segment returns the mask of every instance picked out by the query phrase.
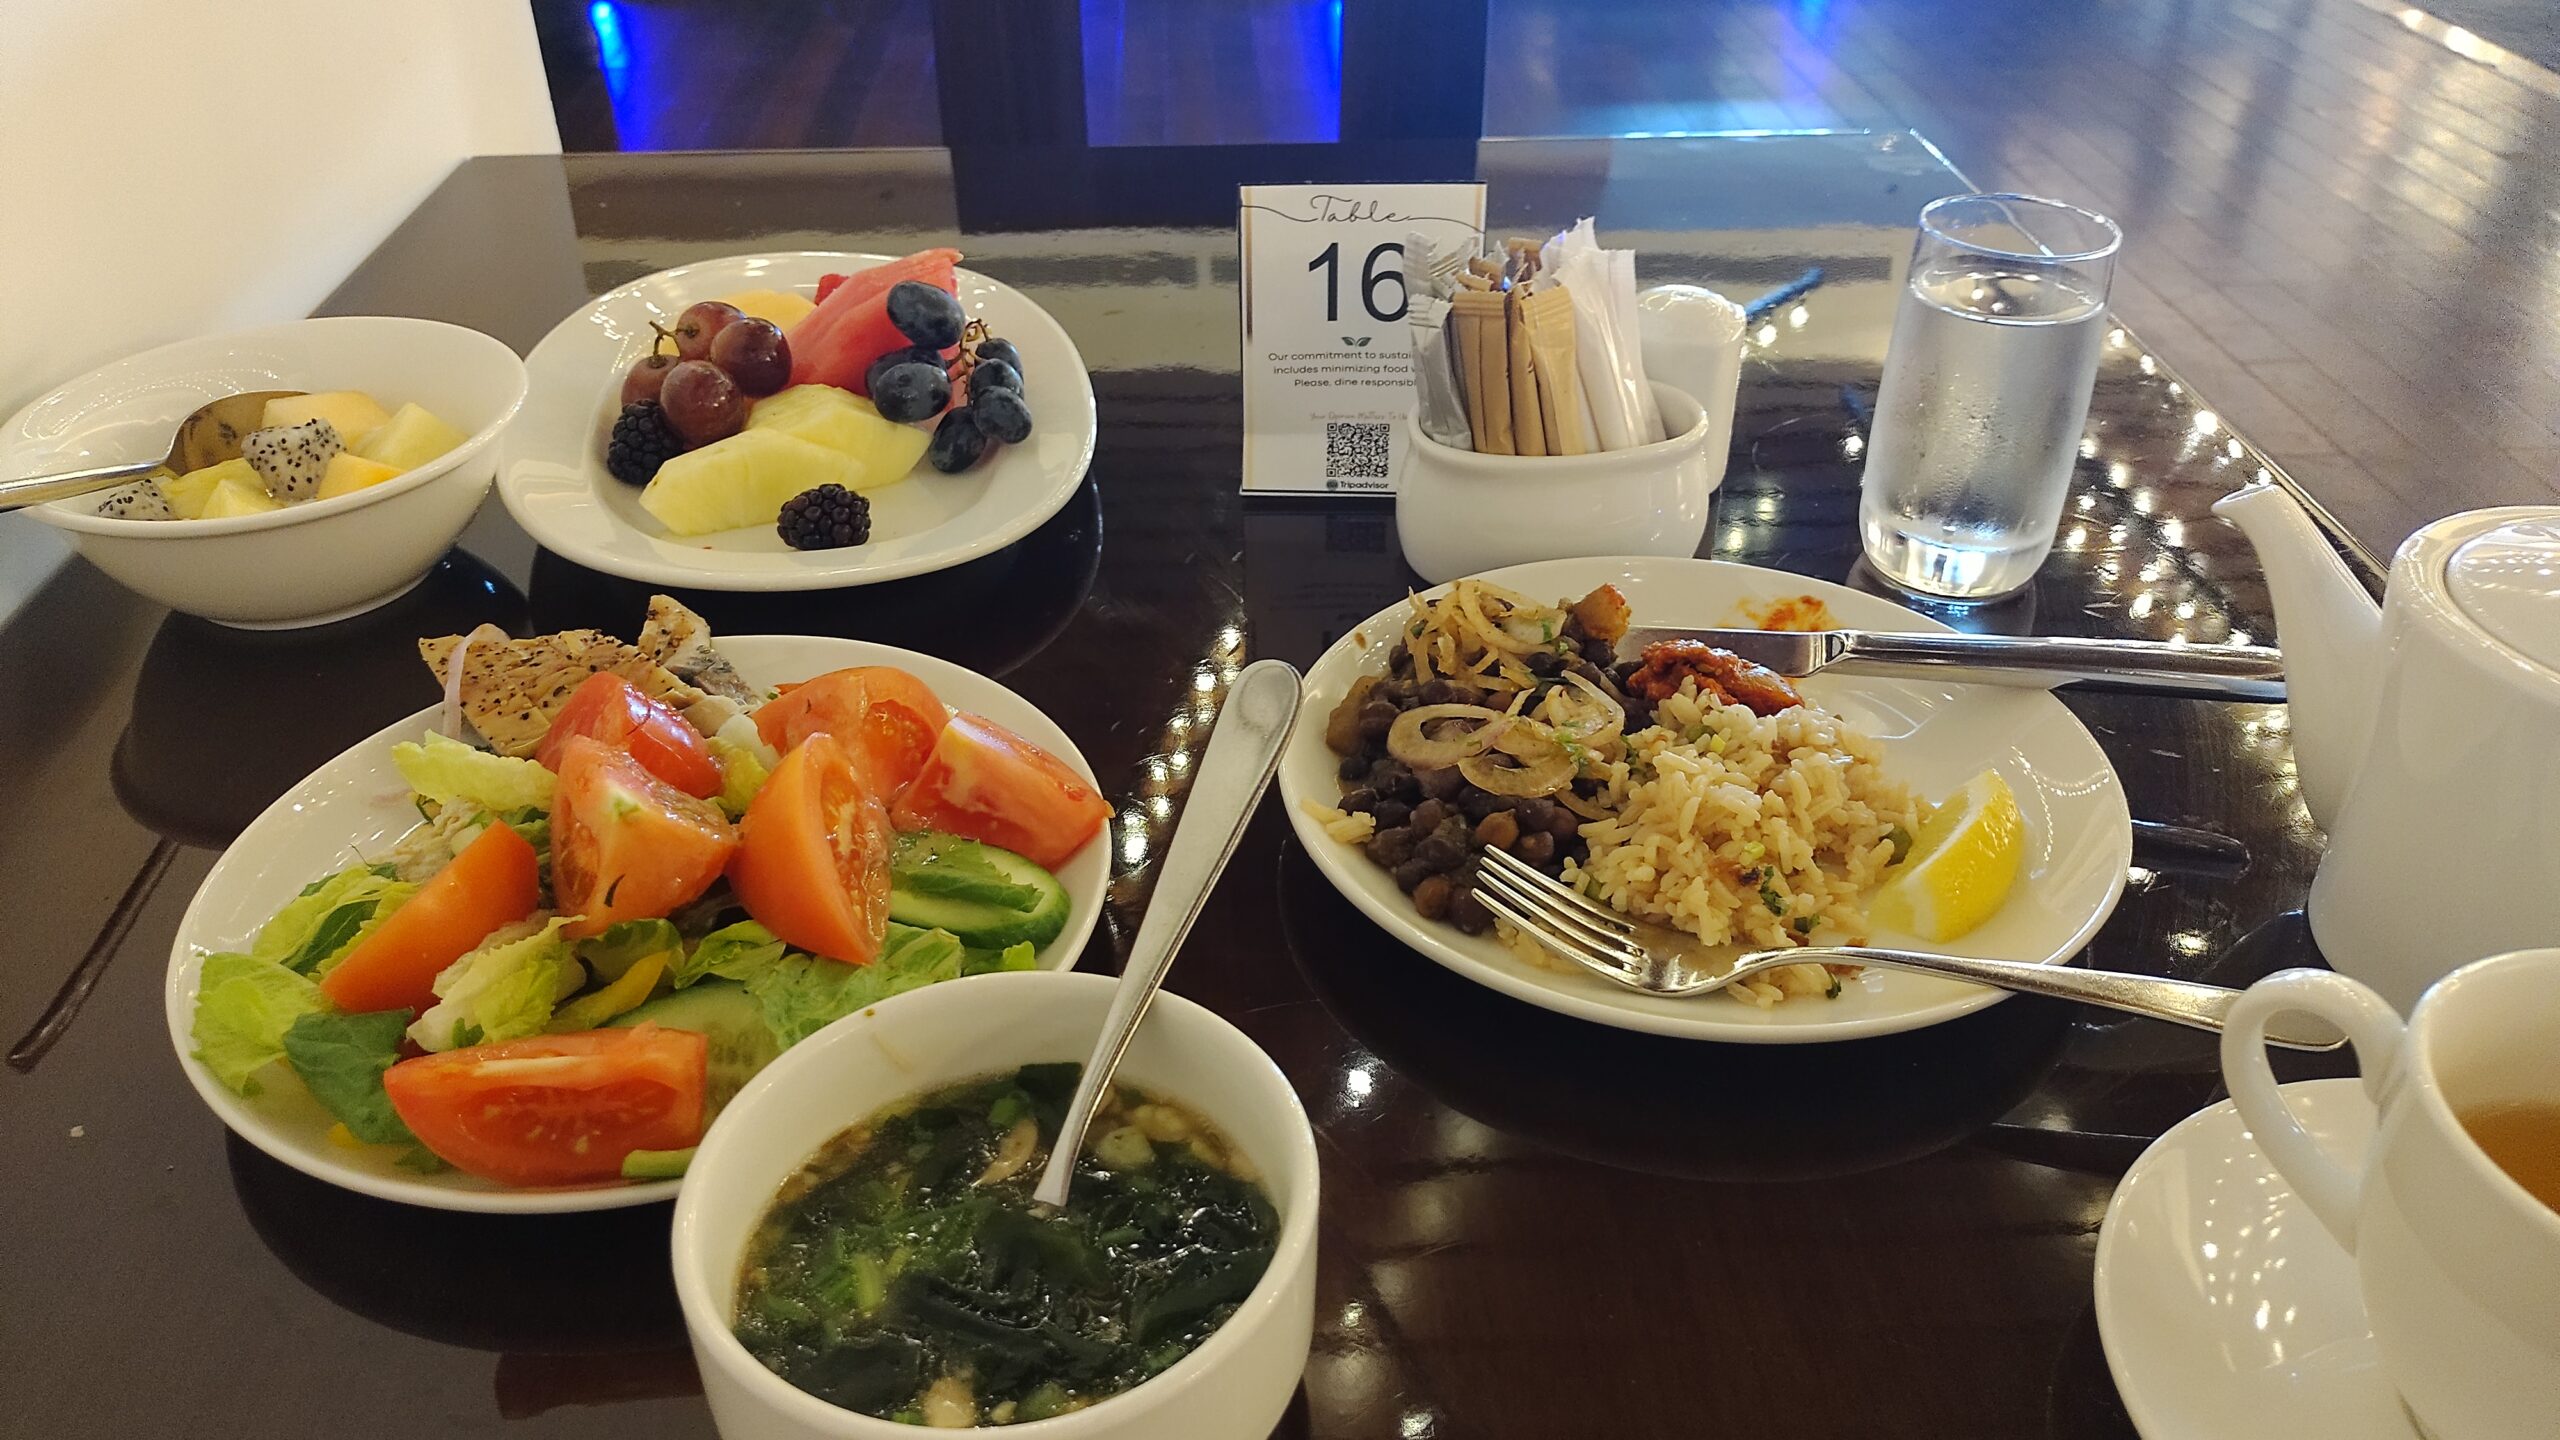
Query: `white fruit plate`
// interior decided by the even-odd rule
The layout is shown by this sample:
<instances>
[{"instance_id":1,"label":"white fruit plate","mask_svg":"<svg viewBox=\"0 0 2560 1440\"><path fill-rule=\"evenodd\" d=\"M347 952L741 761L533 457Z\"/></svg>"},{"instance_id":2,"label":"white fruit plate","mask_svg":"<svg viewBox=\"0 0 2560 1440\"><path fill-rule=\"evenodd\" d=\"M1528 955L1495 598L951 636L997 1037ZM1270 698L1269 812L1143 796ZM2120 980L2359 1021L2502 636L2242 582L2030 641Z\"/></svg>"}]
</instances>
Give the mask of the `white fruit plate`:
<instances>
[{"instance_id":1,"label":"white fruit plate","mask_svg":"<svg viewBox=\"0 0 2560 1440\"><path fill-rule=\"evenodd\" d=\"M1827 674L1801 683L1807 699L1845 718L1879 742L1890 771L1928 799L1941 800L1984 769L1996 770L2016 794L2028 839L2017 880L2003 907L1979 928L1943 946L1874 926L1876 945L2054 964L2070 962L2110 916L2125 886L2131 855L2129 812L2119 779L2089 730L2053 696L2036 690ZM1544 1008L1616 1028L1732 1043L1830 1042L1888 1034L1948 1021L2006 998L2004 992L1926 976L1868 970L1833 999L1796 998L1764 1010L1719 993L1680 998L1638 994L1559 962L1553 969L1527 963L1493 935L1472 936L1420 916L1389 874L1353 847L1328 838L1307 809L1339 800L1338 758L1324 745L1324 720L1362 674L1381 673L1411 611L1399 601L1340 638L1307 673L1300 721L1282 755L1277 777L1295 833L1328 880L1357 907L1402 943L1471 980ZM1749 613L1791 596L1817 597L1842 626L1881 630L1947 630L1943 623L1846 586L1758 567L1693 559L1624 557L1539 562L1489 572L1480 578L1545 602L1576 599L1605 582L1624 592L1639 627L1750 625Z\"/></svg>"},{"instance_id":2,"label":"white fruit plate","mask_svg":"<svg viewBox=\"0 0 2560 1440\"><path fill-rule=\"evenodd\" d=\"M435 725L439 713L432 707L387 727L336 757L275 801L233 843L202 884L178 926L164 989L166 1016L181 1065L205 1102L228 1127L271 1156L320 1180L379 1198L440 1209L511 1213L592 1211L671 1199L678 1186L673 1180L577 1188L507 1188L452 1171L423 1175L397 1166L393 1146L345 1148L327 1138L332 1118L283 1064L261 1071L257 1096L235 1095L193 1058L192 1026L202 957L207 951L244 950L259 927L311 880L341 869L352 855L380 855L418 822L410 792L390 759L394 742L419 739ZM770 686L857 665L887 665L910 671L950 705L987 717L1043 747L1093 783L1093 771L1064 731L1028 701L997 682L947 661L890 646L818 636L724 637L716 643L751 685ZM1072 968L1098 920L1108 879L1108 845L1097 838L1056 872L1072 901L1068 925L1036 958L1042 969Z\"/></svg>"},{"instance_id":3,"label":"white fruit plate","mask_svg":"<svg viewBox=\"0 0 2560 1440\"><path fill-rule=\"evenodd\" d=\"M813 296L819 277L883 264L896 257L836 252L781 252L719 258L657 272L603 295L558 324L529 356L530 392L504 446L498 489L509 512L542 546L591 569L660 585L734 591L799 591L869 584L947 569L1020 540L1058 511L1081 482L1095 453L1096 411L1088 374L1074 343L1043 308L1010 287L962 267L956 276L963 311L1018 347L1035 429L1025 444L999 447L967 473L945 476L920 461L908 478L869 492L873 538L858 547L808 552L791 550L770 525L685 538L674 536L638 505L639 491L608 474L602 460L626 371L656 343L651 324L669 325L692 303L761 287Z\"/></svg>"}]
</instances>

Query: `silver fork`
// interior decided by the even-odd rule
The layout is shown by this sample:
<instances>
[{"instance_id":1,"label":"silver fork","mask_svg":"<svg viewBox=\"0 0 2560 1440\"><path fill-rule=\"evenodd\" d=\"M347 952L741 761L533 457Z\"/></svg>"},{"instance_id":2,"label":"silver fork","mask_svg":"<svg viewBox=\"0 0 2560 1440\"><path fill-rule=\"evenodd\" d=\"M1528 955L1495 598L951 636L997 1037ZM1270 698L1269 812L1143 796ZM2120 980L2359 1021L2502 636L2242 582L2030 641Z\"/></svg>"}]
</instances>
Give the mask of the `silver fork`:
<instances>
[{"instance_id":1,"label":"silver fork","mask_svg":"<svg viewBox=\"0 0 2560 1440\"><path fill-rule=\"evenodd\" d=\"M1711 992L1775 967L1803 963L1841 963L1935 975L1977 984L2087 1003L2218 1033L2240 991L2191 981L2063 966L1866 947L1812 946L1744 951L1709 946L1682 932L1628 918L1584 896L1504 851L1486 849L1473 896L1552 953L1612 982L1646 994L1676 997ZM2343 1031L2313 1016L2288 1013L2270 1028L2269 1042L2291 1049L2321 1051L2343 1044Z\"/></svg>"}]
</instances>

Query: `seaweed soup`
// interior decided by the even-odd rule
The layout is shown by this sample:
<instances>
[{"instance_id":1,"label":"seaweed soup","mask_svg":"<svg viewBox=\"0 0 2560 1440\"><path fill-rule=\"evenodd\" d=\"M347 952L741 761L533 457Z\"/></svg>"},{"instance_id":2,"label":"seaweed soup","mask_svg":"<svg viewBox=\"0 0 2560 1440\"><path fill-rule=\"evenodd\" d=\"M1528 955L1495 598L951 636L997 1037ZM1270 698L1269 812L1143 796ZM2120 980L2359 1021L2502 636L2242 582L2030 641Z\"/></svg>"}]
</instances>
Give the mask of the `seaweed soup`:
<instances>
[{"instance_id":1,"label":"seaweed soup","mask_svg":"<svg viewBox=\"0 0 2560 1440\"><path fill-rule=\"evenodd\" d=\"M1251 1291L1273 1258L1278 1218L1247 1159L1192 1111L1122 1085L1104 1102L1078 1164L1073 1203L1062 1213L1036 1206L1031 1196L1081 1069L1074 1064L1038 1065L937 1091L884 1111L834 1138L784 1185L749 1246L738 1292L736 1335L763 1364L802 1390L844 1408L907 1423L952 1426L1025 1422L1078 1410L1160 1373L1207 1338Z\"/></svg>"}]
</instances>

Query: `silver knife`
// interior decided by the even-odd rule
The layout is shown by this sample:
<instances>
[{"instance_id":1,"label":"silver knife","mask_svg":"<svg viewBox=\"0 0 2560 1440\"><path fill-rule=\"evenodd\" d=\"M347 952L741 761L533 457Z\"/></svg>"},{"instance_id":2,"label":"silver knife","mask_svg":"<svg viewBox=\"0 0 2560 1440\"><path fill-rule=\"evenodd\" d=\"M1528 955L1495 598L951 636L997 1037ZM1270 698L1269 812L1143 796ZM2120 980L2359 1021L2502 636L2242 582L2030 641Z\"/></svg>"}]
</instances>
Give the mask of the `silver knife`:
<instances>
[{"instance_id":1,"label":"silver knife","mask_svg":"<svg viewBox=\"0 0 2560 1440\"><path fill-rule=\"evenodd\" d=\"M1804 677L1828 671L2043 689L2067 686L2073 689L2268 702L2285 700L2281 652L2262 646L2168 644L2154 641L1844 630L1784 631L1639 627L1630 629L1620 644L1621 657L1634 657L1645 646L1665 640L1693 640L1728 651L1789 677Z\"/></svg>"}]
</instances>

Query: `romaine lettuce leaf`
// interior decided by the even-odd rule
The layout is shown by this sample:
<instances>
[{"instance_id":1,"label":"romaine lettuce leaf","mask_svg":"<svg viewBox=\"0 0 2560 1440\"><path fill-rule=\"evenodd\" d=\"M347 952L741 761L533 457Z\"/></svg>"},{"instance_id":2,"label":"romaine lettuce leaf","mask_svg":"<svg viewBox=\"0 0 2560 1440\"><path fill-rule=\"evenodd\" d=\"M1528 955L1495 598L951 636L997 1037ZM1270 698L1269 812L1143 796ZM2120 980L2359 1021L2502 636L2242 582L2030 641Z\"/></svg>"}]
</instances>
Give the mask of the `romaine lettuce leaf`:
<instances>
[{"instance_id":1,"label":"romaine lettuce leaf","mask_svg":"<svg viewBox=\"0 0 2560 1440\"><path fill-rule=\"evenodd\" d=\"M323 974L379 922L417 891L418 886L392 878L391 867L357 865L311 884L263 926L248 951L250 958L277 964L301 974Z\"/></svg>"},{"instance_id":2,"label":"romaine lettuce leaf","mask_svg":"<svg viewBox=\"0 0 2560 1440\"><path fill-rule=\"evenodd\" d=\"M662 918L619 922L593 937L576 942L574 952L601 981L609 983L620 979L634 964L654 954L681 953L684 943L675 925Z\"/></svg>"},{"instance_id":3,"label":"romaine lettuce leaf","mask_svg":"<svg viewBox=\"0 0 2560 1440\"><path fill-rule=\"evenodd\" d=\"M881 954L869 965L857 966L797 953L786 953L743 976L749 995L758 1001L768 1025L785 1049L829 1024L890 996L961 975L968 954L956 938L941 930L920 930L891 923Z\"/></svg>"},{"instance_id":4,"label":"romaine lettuce leaf","mask_svg":"<svg viewBox=\"0 0 2560 1440\"><path fill-rule=\"evenodd\" d=\"M671 971L674 985L679 989L711 975L742 981L781 959L787 947L769 929L751 920L736 923L707 934Z\"/></svg>"},{"instance_id":5,"label":"romaine lettuce leaf","mask_svg":"<svg viewBox=\"0 0 2560 1440\"><path fill-rule=\"evenodd\" d=\"M570 917L556 917L530 932L522 925L506 927L443 971L432 984L439 1001L409 1026L408 1035L425 1050L438 1051L541 1034L558 1002L580 989L586 975L560 931Z\"/></svg>"},{"instance_id":6,"label":"romaine lettuce leaf","mask_svg":"<svg viewBox=\"0 0 2560 1440\"><path fill-rule=\"evenodd\" d=\"M415 1138L390 1104L381 1076L399 1060L400 1042L413 1012L404 1009L360 1014L310 1012L297 1017L283 1035L282 1047L293 1069L313 1095L358 1139L370 1143L413 1143Z\"/></svg>"},{"instance_id":7,"label":"romaine lettuce leaf","mask_svg":"<svg viewBox=\"0 0 2560 1440\"><path fill-rule=\"evenodd\" d=\"M723 777L723 788L716 800L731 819L740 819L769 776L769 766L758 752L760 747L751 747L717 734L708 738L708 747Z\"/></svg>"},{"instance_id":8,"label":"romaine lettuce leaf","mask_svg":"<svg viewBox=\"0 0 2560 1440\"><path fill-rule=\"evenodd\" d=\"M442 734L430 733L422 743L400 742L391 747L393 762L414 791L440 805L459 803L500 814L531 808L549 811L557 778L534 760L503 756L484 751Z\"/></svg>"},{"instance_id":9,"label":"romaine lettuce leaf","mask_svg":"<svg viewBox=\"0 0 2560 1440\"><path fill-rule=\"evenodd\" d=\"M277 963L230 951L206 954L198 976L199 993L191 1030L196 1057L234 1092L251 1097L261 1092L254 1074L285 1054L285 1033L299 1017L319 1011L325 1005L315 982Z\"/></svg>"},{"instance_id":10,"label":"romaine lettuce leaf","mask_svg":"<svg viewBox=\"0 0 2560 1440\"><path fill-rule=\"evenodd\" d=\"M1031 970L1036 969L1036 947L1025 941L999 950L974 948L966 951L962 973L970 975Z\"/></svg>"}]
</instances>

